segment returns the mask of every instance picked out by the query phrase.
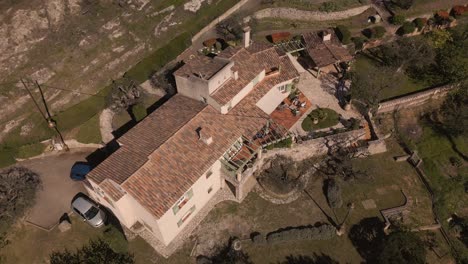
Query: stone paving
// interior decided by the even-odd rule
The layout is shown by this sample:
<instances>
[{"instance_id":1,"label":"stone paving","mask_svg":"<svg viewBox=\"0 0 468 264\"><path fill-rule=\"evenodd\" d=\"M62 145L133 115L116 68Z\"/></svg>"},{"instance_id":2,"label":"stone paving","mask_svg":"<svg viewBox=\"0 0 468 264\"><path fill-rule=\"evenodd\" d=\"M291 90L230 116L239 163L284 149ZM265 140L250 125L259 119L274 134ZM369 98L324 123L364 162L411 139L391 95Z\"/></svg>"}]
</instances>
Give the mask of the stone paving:
<instances>
[{"instance_id":1,"label":"stone paving","mask_svg":"<svg viewBox=\"0 0 468 264\"><path fill-rule=\"evenodd\" d=\"M335 96L330 92L334 92L334 87L330 87L331 84L335 84L339 81L330 75L324 74L318 79L312 75L312 73L306 71L301 74L299 82L297 85L301 92L312 102L312 106L308 113L305 113L290 130L300 135L306 135L309 133L305 131L301 127L302 122L307 116L310 112L319 107L325 108L329 108L335 111L343 117L347 119L352 118L362 119L362 116L354 110L347 111L341 108Z\"/></svg>"}]
</instances>

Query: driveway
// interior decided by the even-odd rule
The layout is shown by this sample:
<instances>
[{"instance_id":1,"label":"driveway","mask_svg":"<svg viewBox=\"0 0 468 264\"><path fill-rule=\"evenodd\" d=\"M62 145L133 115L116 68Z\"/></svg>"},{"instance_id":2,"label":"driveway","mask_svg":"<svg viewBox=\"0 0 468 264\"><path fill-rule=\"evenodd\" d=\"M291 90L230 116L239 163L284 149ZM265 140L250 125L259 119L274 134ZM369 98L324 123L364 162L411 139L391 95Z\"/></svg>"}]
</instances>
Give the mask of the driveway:
<instances>
[{"instance_id":1,"label":"driveway","mask_svg":"<svg viewBox=\"0 0 468 264\"><path fill-rule=\"evenodd\" d=\"M73 181L69 178L70 170L73 165L76 161L86 161L86 157L95 150L93 149L80 149L57 155L41 158L25 161L18 164L20 166L24 166L34 171L40 175L42 182L42 188L38 191L35 204L28 212L26 216L26 220L33 224L46 229L50 229L57 224L62 214L70 212L70 203L72 198L79 192L86 192L81 182L77 182Z\"/></svg>"}]
</instances>

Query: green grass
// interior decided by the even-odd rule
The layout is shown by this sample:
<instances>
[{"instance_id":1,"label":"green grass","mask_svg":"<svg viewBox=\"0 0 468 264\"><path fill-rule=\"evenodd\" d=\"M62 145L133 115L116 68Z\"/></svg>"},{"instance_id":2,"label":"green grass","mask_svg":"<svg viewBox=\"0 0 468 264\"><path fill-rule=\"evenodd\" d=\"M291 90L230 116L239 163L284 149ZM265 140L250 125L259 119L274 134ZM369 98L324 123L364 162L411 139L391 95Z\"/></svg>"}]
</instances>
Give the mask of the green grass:
<instances>
[{"instance_id":1,"label":"green grass","mask_svg":"<svg viewBox=\"0 0 468 264\"><path fill-rule=\"evenodd\" d=\"M269 150L277 148L290 148L292 144L292 138L287 138L283 140L271 145L267 145L269 146L265 147Z\"/></svg>"},{"instance_id":2,"label":"green grass","mask_svg":"<svg viewBox=\"0 0 468 264\"><path fill-rule=\"evenodd\" d=\"M36 144L26 145L19 147L16 156L17 158L24 159L32 157L39 155L44 151L46 146L44 144L40 143L34 143Z\"/></svg>"},{"instance_id":3,"label":"green grass","mask_svg":"<svg viewBox=\"0 0 468 264\"><path fill-rule=\"evenodd\" d=\"M304 120L302 124L302 128L306 131L308 131L322 129L334 126L338 124L339 122L339 117L337 113L333 110L328 108L320 108L312 111ZM317 115L320 111L322 111L323 115L322 117L317 117L319 120L317 124L314 124L312 118Z\"/></svg>"},{"instance_id":4,"label":"green grass","mask_svg":"<svg viewBox=\"0 0 468 264\"><path fill-rule=\"evenodd\" d=\"M101 143L102 141L100 130L99 119L99 114L97 114L94 116L79 127L78 133L76 135L76 140L82 143Z\"/></svg>"},{"instance_id":5,"label":"green grass","mask_svg":"<svg viewBox=\"0 0 468 264\"><path fill-rule=\"evenodd\" d=\"M1 148L0 149L0 168L3 168L12 165L16 163L16 161L14 157L16 152L17 151L13 149Z\"/></svg>"},{"instance_id":6,"label":"green grass","mask_svg":"<svg viewBox=\"0 0 468 264\"><path fill-rule=\"evenodd\" d=\"M399 79L401 82L396 89L388 90L384 90L380 96L381 100L385 100L396 97L415 92L425 89L427 85L421 82L412 79L403 73L399 73ZM369 71L370 68L375 67L380 67L374 61L367 57L362 55L357 55L353 67L356 71L360 72L364 72Z\"/></svg>"},{"instance_id":7,"label":"green grass","mask_svg":"<svg viewBox=\"0 0 468 264\"><path fill-rule=\"evenodd\" d=\"M287 7L300 9L305 10L318 11L323 1L314 1L292 0L278 0L271 3L266 4L262 4L262 8L277 7ZM361 0L330 0L326 2L331 2L335 3L337 8L335 11L339 11L348 9L360 6L366 3L365 1Z\"/></svg>"}]
</instances>

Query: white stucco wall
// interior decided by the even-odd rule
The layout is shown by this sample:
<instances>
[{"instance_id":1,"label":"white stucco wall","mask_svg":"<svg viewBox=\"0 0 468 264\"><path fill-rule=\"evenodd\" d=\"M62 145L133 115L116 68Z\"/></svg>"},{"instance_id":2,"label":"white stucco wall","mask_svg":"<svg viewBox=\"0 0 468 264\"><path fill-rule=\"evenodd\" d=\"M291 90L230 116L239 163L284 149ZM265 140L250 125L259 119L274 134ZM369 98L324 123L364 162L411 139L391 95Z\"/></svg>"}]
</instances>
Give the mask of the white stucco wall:
<instances>
[{"instance_id":1,"label":"white stucco wall","mask_svg":"<svg viewBox=\"0 0 468 264\"><path fill-rule=\"evenodd\" d=\"M234 66L234 62L231 61L222 69L210 78L208 82L208 86L209 94L213 93L213 92L221 86L228 80L233 77L232 67ZM215 58L218 59L222 59L220 58Z\"/></svg>"},{"instance_id":2,"label":"white stucco wall","mask_svg":"<svg viewBox=\"0 0 468 264\"><path fill-rule=\"evenodd\" d=\"M256 104L256 106L263 110L265 113L270 114L274 111L279 104L291 93L289 92L284 92L279 91L279 87L283 85L291 83L293 81L287 81L275 86L259 100Z\"/></svg>"},{"instance_id":3,"label":"white stucco wall","mask_svg":"<svg viewBox=\"0 0 468 264\"><path fill-rule=\"evenodd\" d=\"M175 204L157 221L163 238L163 242L167 245L182 230L205 205L211 198L214 194L220 190L222 178L221 173L221 162L217 161L211 168L212 174L207 180L206 173L197 180L192 187L193 191L193 197L174 215L172 208ZM195 205L196 209L184 223L179 227L176 223ZM210 186L213 190L209 193L208 193Z\"/></svg>"}]
</instances>

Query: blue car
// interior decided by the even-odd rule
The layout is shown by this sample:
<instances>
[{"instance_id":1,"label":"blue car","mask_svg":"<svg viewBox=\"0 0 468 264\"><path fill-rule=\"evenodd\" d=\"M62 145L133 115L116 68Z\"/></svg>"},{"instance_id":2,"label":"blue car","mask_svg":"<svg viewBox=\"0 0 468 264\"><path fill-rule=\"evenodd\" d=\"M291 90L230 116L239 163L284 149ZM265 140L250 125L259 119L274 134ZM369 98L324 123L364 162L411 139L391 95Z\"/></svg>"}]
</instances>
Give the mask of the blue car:
<instances>
[{"instance_id":1,"label":"blue car","mask_svg":"<svg viewBox=\"0 0 468 264\"><path fill-rule=\"evenodd\" d=\"M70 177L72 180L79 181L85 180L86 176L91 170L91 166L84 162L76 162L72 167Z\"/></svg>"}]
</instances>

